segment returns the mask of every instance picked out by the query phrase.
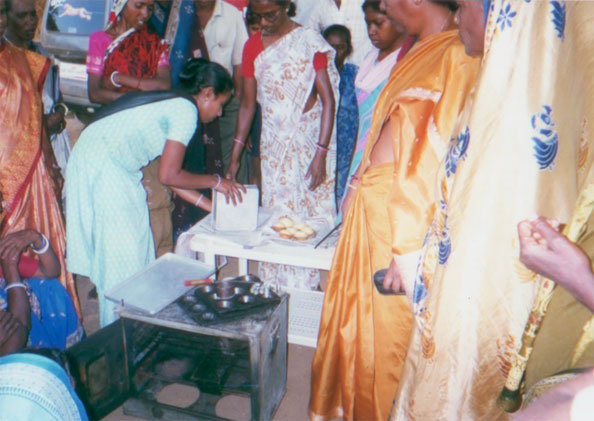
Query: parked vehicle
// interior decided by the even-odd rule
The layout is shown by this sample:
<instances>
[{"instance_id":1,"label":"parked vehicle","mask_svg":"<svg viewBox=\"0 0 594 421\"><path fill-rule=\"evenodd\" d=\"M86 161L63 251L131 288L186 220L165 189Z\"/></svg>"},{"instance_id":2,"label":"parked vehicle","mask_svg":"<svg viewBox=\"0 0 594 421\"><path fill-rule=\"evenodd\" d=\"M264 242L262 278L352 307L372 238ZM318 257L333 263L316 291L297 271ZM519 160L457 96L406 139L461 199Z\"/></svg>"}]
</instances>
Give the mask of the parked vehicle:
<instances>
[{"instance_id":1,"label":"parked vehicle","mask_svg":"<svg viewBox=\"0 0 594 421\"><path fill-rule=\"evenodd\" d=\"M95 32L103 30L107 23L113 0L47 0L42 19L41 32L41 45L53 55L60 70L60 86L64 101L74 109L84 122L88 117L88 112L93 112L99 105L90 102L87 87L86 57L90 35ZM169 19L169 10L172 4L181 0L156 1L154 13L149 24L160 36L164 35Z\"/></svg>"},{"instance_id":2,"label":"parked vehicle","mask_svg":"<svg viewBox=\"0 0 594 421\"><path fill-rule=\"evenodd\" d=\"M89 42L89 36L94 32L102 30L106 24L112 0L47 0L42 20L41 33L41 42L43 47L55 56L56 62L60 69L60 85L64 101L71 105L78 105L83 107L96 107L90 102L87 91L87 77L85 61Z\"/></svg>"}]
</instances>

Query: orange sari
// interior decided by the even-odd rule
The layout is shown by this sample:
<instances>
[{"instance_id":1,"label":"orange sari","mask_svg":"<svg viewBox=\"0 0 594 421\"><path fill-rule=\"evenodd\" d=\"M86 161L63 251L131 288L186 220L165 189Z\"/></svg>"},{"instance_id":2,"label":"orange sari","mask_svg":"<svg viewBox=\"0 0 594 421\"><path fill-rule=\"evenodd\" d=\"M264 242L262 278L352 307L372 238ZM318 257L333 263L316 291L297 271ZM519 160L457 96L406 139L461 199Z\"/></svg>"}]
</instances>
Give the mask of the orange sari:
<instances>
[{"instance_id":1,"label":"orange sari","mask_svg":"<svg viewBox=\"0 0 594 421\"><path fill-rule=\"evenodd\" d=\"M50 64L48 58L17 48L5 42L0 53L0 169L0 189L6 207L0 217L0 236L27 228L32 228L46 235L58 257L62 268L60 280L69 293L79 314L80 310L72 276L66 272L65 257L65 233L64 224L52 181L45 165L45 158L41 146L42 139L45 135L43 127L43 107L41 101L41 94Z\"/></svg>"},{"instance_id":2,"label":"orange sari","mask_svg":"<svg viewBox=\"0 0 594 421\"><path fill-rule=\"evenodd\" d=\"M432 216L435 180L438 168L456 119L473 84L478 68L478 61L467 56L455 30L430 36L417 43L393 71L375 106L368 141L361 165L361 178L351 205L345 217L327 286L317 348L313 362L310 419L387 419L396 390L407 349L412 317L407 298L403 296L385 296L378 293L372 282L372 276L377 270L388 267L394 253L409 253L421 248ZM387 120L392 121L395 162L370 168L369 157Z\"/></svg>"}]
</instances>

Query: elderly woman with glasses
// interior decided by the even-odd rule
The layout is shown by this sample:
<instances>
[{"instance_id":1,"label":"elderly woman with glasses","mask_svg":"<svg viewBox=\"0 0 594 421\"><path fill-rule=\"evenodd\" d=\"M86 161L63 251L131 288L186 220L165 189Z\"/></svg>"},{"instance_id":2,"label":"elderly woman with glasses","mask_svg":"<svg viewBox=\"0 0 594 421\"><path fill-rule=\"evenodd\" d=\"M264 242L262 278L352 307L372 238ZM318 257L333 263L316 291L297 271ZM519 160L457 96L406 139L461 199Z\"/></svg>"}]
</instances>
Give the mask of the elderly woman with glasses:
<instances>
[{"instance_id":1,"label":"elderly woman with glasses","mask_svg":"<svg viewBox=\"0 0 594 421\"><path fill-rule=\"evenodd\" d=\"M244 79L242 100L239 115L234 148L227 177L234 178L238 167L238 160L247 138L254 114L257 100L262 107L261 158L262 188L262 202L264 207L281 209L283 213L297 219L308 221L316 219L332 223L336 213L334 196L336 148L334 128L339 76L334 63L334 50L317 32L300 26L289 18L295 14L293 4L286 0L251 0L250 5L251 12L259 18L262 30L247 41L243 53L242 74ZM261 264L260 273L266 281L273 279L284 285L305 288L317 288L320 276L316 270L281 266L270 264Z\"/></svg>"}]
</instances>

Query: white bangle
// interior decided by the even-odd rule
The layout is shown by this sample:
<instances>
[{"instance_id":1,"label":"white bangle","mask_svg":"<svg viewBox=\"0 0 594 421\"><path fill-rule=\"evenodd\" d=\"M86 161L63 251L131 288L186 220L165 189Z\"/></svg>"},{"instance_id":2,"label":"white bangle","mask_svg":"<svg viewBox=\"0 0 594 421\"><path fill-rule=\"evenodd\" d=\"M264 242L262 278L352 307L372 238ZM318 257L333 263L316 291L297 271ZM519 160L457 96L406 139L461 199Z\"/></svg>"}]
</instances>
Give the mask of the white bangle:
<instances>
[{"instance_id":1,"label":"white bangle","mask_svg":"<svg viewBox=\"0 0 594 421\"><path fill-rule=\"evenodd\" d=\"M203 193L202 195L201 193L200 195L196 202L195 201L195 206L198 207L204 197Z\"/></svg>"},{"instance_id":2,"label":"white bangle","mask_svg":"<svg viewBox=\"0 0 594 421\"><path fill-rule=\"evenodd\" d=\"M123 86L123 85L116 82L115 79L115 75L120 73L118 72L120 71L115 71L111 73L110 79L113 85L118 88L122 88Z\"/></svg>"},{"instance_id":3,"label":"white bangle","mask_svg":"<svg viewBox=\"0 0 594 421\"><path fill-rule=\"evenodd\" d=\"M218 181L217 183L213 188L213 190L216 190L220 185L222 181L222 179L220 175L218 174L213 174L217 177Z\"/></svg>"},{"instance_id":4,"label":"white bangle","mask_svg":"<svg viewBox=\"0 0 594 421\"><path fill-rule=\"evenodd\" d=\"M27 287L24 283L20 282L17 282L6 286L5 289L6 292L12 288L22 288L27 289Z\"/></svg>"},{"instance_id":5,"label":"white bangle","mask_svg":"<svg viewBox=\"0 0 594 421\"><path fill-rule=\"evenodd\" d=\"M47 238L44 234L40 233L40 237L41 236L43 241L41 247L38 249L35 248L33 243L31 243L31 250L35 253L39 255L39 254L43 254L47 252L49 248L49 242Z\"/></svg>"}]
</instances>

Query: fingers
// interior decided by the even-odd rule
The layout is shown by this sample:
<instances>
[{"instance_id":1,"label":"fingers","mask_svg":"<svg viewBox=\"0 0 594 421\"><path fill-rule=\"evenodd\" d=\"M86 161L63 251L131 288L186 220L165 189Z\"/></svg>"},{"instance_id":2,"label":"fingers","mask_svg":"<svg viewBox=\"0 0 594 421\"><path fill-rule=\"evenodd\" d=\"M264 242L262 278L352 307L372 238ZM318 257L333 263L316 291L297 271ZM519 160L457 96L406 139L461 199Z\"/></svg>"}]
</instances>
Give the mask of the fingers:
<instances>
[{"instance_id":1,"label":"fingers","mask_svg":"<svg viewBox=\"0 0 594 421\"><path fill-rule=\"evenodd\" d=\"M392 260L390 264L389 268L384 279L383 285L384 289L388 290L391 289L397 293L400 293L402 285L400 274L394 260Z\"/></svg>"},{"instance_id":2,"label":"fingers","mask_svg":"<svg viewBox=\"0 0 594 421\"><path fill-rule=\"evenodd\" d=\"M532 221L525 220L518 223L517 227L519 240L521 249L525 248L530 245L537 244L536 240L533 236Z\"/></svg>"},{"instance_id":3,"label":"fingers","mask_svg":"<svg viewBox=\"0 0 594 421\"><path fill-rule=\"evenodd\" d=\"M542 217L538 217L532 224L533 230L535 235L537 239L542 238L550 243L554 240L564 237L559 231L550 224L548 220Z\"/></svg>"},{"instance_id":4,"label":"fingers","mask_svg":"<svg viewBox=\"0 0 594 421\"><path fill-rule=\"evenodd\" d=\"M393 281L394 281L394 274L391 266L390 266L385 275L383 282L383 286L384 290L388 290L391 289Z\"/></svg>"},{"instance_id":5,"label":"fingers","mask_svg":"<svg viewBox=\"0 0 594 421\"><path fill-rule=\"evenodd\" d=\"M307 180L308 178L313 177L312 170L312 164L310 164L307 171L305 175L305 179Z\"/></svg>"},{"instance_id":6,"label":"fingers","mask_svg":"<svg viewBox=\"0 0 594 421\"><path fill-rule=\"evenodd\" d=\"M520 222L517 227L521 247L526 247L537 244L538 245L549 245L552 241L565 238L558 230L559 228L559 222L550 220L540 216L533 220L525 220Z\"/></svg>"},{"instance_id":7,"label":"fingers","mask_svg":"<svg viewBox=\"0 0 594 421\"><path fill-rule=\"evenodd\" d=\"M231 203L235 206L243 201L242 192L247 192L246 188L242 185L232 180L226 180L222 186L224 191L222 191L226 199L226 203Z\"/></svg>"}]
</instances>

